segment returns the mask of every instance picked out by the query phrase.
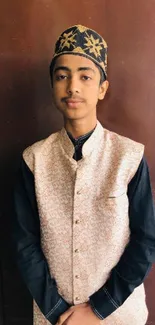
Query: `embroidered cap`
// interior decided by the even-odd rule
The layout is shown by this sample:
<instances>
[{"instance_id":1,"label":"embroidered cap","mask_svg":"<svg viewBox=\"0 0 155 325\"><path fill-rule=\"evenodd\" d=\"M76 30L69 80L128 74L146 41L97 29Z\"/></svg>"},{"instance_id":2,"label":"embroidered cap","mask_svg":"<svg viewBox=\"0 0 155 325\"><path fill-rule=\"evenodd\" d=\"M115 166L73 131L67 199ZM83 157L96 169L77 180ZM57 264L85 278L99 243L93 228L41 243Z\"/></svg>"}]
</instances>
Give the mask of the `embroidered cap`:
<instances>
[{"instance_id":1,"label":"embroidered cap","mask_svg":"<svg viewBox=\"0 0 155 325\"><path fill-rule=\"evenodd\" d=\"M55 61L56 58L61 55L66 54L71 54L80 55L90 59L91 60L100 67L105 77L106 80L107 78L107 44L101 35L100 35L95 31L84 26L80 25L76 25L69 28L62 33L56 43L54 55L50 66L50 71L52 72Z\"/></svg>"}]
</instances>

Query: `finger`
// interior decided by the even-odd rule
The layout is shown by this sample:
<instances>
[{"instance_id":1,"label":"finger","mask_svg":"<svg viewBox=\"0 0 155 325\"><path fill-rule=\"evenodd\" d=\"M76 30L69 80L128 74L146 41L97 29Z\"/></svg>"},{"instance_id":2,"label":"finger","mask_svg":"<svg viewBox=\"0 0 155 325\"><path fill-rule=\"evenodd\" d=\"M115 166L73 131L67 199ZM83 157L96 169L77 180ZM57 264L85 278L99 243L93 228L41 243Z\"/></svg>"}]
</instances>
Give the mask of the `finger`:
<instances>
[{"instance_id":1,"label":"finger","mask_svg":"<svg viewBox=\"0 0 155 325\"><path fill-rule=\"evenodd\" d=\"M68 310L60 316L57 323L55 324L58 325L62 325L65 320L73 313L73 309L72 311L71 308Z\"/></svg>"},{"instance_id":2,"label":"finger","mask_svg":"<svg viewBox=\"0 0 155 325\"><path fill-rule=\"evenodd\" d=\"M63 325L69 325L70 321L70 317L71 318L73 313L71 314L70 315L62 324Z\"/></svg>"}]
</instances>

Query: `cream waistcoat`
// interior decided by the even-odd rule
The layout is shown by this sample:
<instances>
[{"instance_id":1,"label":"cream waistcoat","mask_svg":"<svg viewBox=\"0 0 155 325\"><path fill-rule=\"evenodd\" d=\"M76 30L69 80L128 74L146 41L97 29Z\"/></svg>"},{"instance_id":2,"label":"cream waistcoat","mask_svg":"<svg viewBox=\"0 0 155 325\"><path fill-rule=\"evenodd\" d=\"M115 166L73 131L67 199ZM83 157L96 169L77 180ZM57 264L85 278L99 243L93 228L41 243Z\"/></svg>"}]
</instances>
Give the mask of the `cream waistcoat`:
<instances>
[{"instance_id":1,"label":"cream waistcoat","mask_svg":"<svg viewBox=\"0 0 155 325\"><path fill-rule=\"evenodd\" d=\"M64 128L60 131L26 149L23 155L24 159L34 175L36 195L40 219L42 248L48 262L49 268L56 281L59 292L68 303L77 304L88 301L89 297L103 285L110 275L111 270L118 262L129 240L130 235L128 209L127 186L137 170L143 155L144 149L143 145L104 129L98 121L97 126L93 133L83 146L82 150L83 158L77 162L73 159L74 147ZM106 325L144 325L147 317L147 310L143 285L137 288L120 308L100 323ZM46 325L50 324L41 313L34 302L34 325Z\"/></svg>"}]
</instances>

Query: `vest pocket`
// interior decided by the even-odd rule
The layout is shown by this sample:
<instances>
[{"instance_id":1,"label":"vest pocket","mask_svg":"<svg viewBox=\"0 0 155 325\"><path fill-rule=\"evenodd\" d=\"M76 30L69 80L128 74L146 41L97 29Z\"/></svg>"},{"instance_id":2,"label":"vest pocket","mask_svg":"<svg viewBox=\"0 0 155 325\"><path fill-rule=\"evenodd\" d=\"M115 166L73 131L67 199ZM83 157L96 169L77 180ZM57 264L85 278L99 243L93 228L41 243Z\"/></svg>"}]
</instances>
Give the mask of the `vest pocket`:
<instances>
[{"instance_id":1,"label":"vest pocket","mask_svg":"<svg viewBox=\"0 0 155 325\"><path fill-rule=\"evenodd\" d=\"M118 198L126 194L127 193L123 190L124 191L111 193L110 194L107 198L110 199L114 198Z\"/></svg>"},{"instance_id":2,"label":"vest pocket","mask_svg":"<svg viewBox=\"0 0 155 325\"><path fill-rule=\"evenodd\" d=\"M97 196L97 200L107 200L120 198L124 195L126 195L126 189L121 189L119 190L106 192L105 194L101 194L101 193Z\"/></svg>"}]
</instances>

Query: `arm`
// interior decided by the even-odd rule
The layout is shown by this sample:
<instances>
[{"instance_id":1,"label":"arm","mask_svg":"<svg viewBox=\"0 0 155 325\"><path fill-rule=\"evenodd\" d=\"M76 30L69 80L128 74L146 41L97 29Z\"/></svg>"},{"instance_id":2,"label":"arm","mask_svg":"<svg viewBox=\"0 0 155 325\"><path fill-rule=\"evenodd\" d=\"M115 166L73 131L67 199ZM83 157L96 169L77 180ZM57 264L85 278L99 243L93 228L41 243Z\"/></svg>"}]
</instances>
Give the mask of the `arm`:
<instances>
[{"instance_id":1,"label":"arm","mask_svg":"<svg viewBox=\"0 0 155 325\"><path fill-rule=\"evenodd\" d=\"M56 323L60 315L66 311L69 307L68 303L59 295L55 281L51 276L49 271L47 262L41 248L40 239L40 226L36 200L35 196L34 179L33 175L23 159L22 160L14 193L14 207L13 230L13 236L17 257L18 266L26 284L32 296L45 316L52 325Z\"/></svg>"},{"instance_id":2,"label":"arm","mask_svg":"<svg viewBox=\"0 0 155 325\"><path fill-rule=\"evenodd\" d=\"M124 303L124 302L138 285L142 284L150 269L152 264L155 260L155 214L151 189L149 173L147 164L144 158L143 158L135 175L128 187L129 210L130 226L131 233L130 240L119 262L112 271L110 277L102 288L101 288L90 297L90 303L93 310L100 319L104 319L112 313Z\"/></svg>"}]
</instances>

